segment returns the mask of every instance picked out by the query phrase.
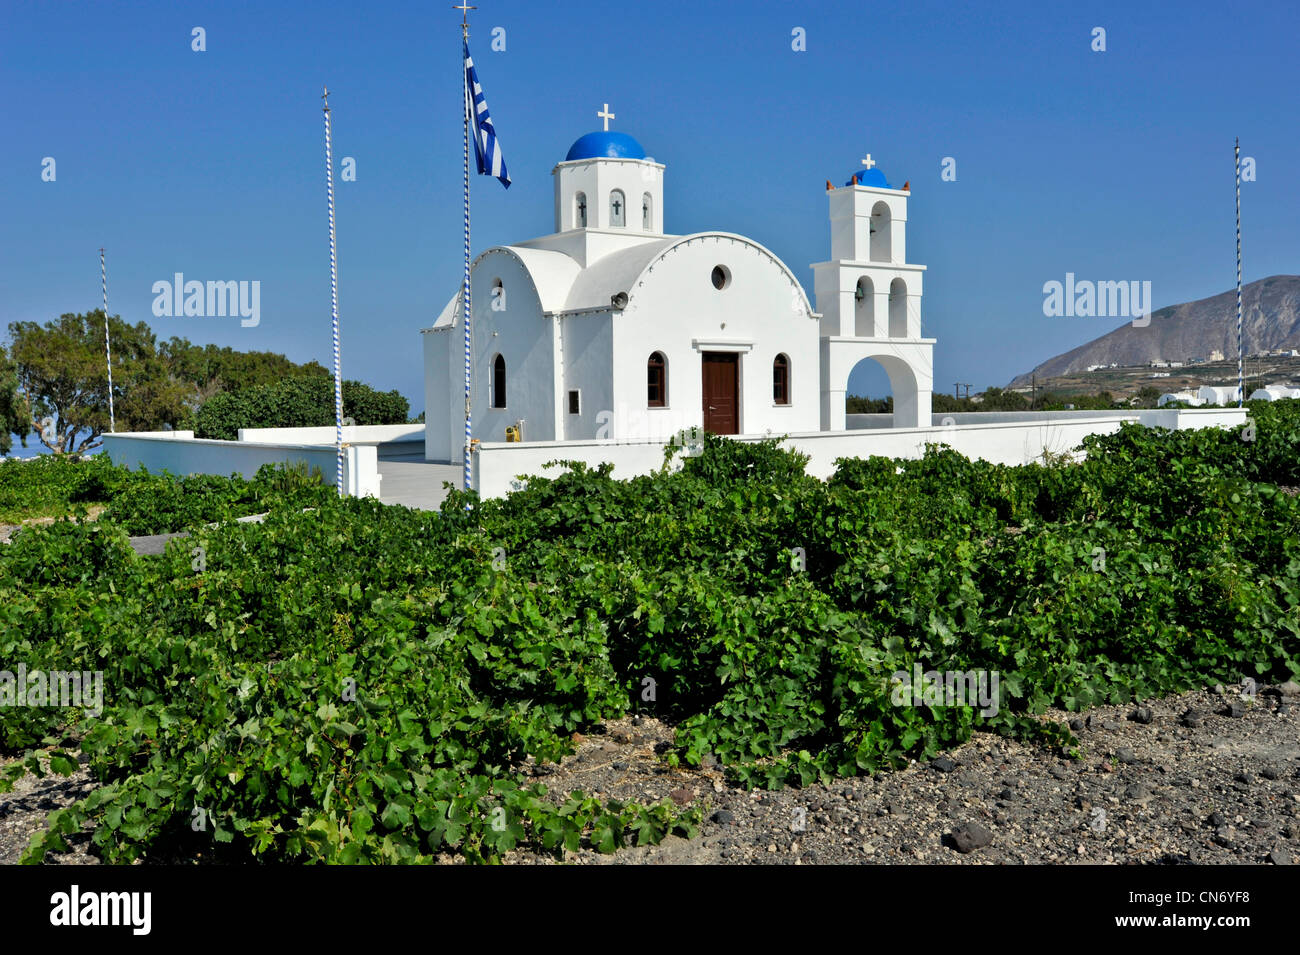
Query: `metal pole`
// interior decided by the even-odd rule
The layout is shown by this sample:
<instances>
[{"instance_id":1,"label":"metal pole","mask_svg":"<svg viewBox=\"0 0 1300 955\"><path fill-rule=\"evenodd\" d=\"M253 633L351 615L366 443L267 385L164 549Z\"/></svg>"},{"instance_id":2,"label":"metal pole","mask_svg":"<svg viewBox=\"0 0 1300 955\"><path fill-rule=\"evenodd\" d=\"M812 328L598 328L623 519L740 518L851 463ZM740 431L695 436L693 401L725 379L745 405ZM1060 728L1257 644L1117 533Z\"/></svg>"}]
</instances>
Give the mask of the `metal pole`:
<instances>
[{"instance_id":1,"label":"metal pole","mask_svg":"<svg viewBox=\"0 0 1300 955\"><path fill-rule=\"evenodd\" d=\"M472 484L471 435L472 429L471 402L471 336L470 245L470 193L468 147L470 111L471 106L466 65L462 60L463 112L464 135L463 140L463 170L464 265L463 272L462 307L464 331L464 368L465 434L463 480L465 491L470 491ZM467 22L462 21L463 42L467 42L468 33Z\"/></svg>"},{"instance_id":2,"label":"metal pole","mask_svg":"<svg viewBox=\"0 0 1300 955\"><path fill-rule=\"evenodd\" d=\"M327 87L322 95L324 100L325 146L328 215L333 346L334 378L336 424L336 480L338 496L344 497L344 457L342 433L342 400L339 319L337 297L337 276L334 204L332 181L331 127Z\"/></svg>"},{"instance_id":3,"label":"metal pole","mask_svg":"<svg viewBox=\"0 0 1300 955\"><path fill-rule=\"evenodd\" d=\"M1236 173L1236 236L1237 298L1237 340L1239 383L1238 390L1238 406L1241 407L1244 401L1244 370L1242 336L1242 269L1241 246L1240 189L1240 160L1239 139L1236 139L1234 149L1234 154Z\"/></svg>"},{"instance_id":4,"label":"metal pole","mask_svg":"<svg viewBox=\"0 0 1300 955\"><path fill-rule=\"evenodd\" d=\"M111 361L111 350L109 333L107 287L106 282L105 251L101 246L100 251L104 317L106 356L106 360L108 380L108 396L110 416L110 433L115 432L115 418L113 394L113 387Z\"/></svg>"}]
</instances>

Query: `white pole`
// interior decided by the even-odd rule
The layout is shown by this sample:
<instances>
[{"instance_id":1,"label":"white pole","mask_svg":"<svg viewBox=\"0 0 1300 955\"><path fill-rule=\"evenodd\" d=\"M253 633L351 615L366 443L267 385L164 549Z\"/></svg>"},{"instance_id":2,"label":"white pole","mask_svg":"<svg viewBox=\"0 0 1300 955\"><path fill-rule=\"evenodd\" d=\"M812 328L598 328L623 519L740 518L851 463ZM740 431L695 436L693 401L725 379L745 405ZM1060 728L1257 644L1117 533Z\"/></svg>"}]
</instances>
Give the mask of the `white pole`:
<instances>
[{"instance_id":1,"label":"white pole","mask_svg":"<svg viewBox=\"0 0 1300 955\"><path fill-rule=\"evenodd\" d=\"M470 193L468 147L470 113L471 105L466 64L462 61L463 110L464 114L463 159L464 266L463 271L462 306L464 333L464 387L465 409L464 458L463 476L464 490L468 492L472 485L472 466L471 445L472 423L471 398L471 342L470 239ZM467 41L468 34L467 23L463 20L463 43Z\"/></svg>"},{"instance_id":2,"label":"white pole","mask_svg":"<svg viewBox=\"0 0 1300 955\"><path fill-rule=\"evenodd\" d=\"M344 467L344 457L342 433L342 400L339 321L337 297L337 275L334 204L332 180L331 130L327 87L324 91L325 148L327 187L332 320L336 426L336 480L338 496L343 497L345 492L343 475Z\"/></svg>"},{"instance_id":3,"label":"white pole","mask_svg":"<svg viewBox=\"0 0 1300 955\"><path fill-rule=\"evenodd\" d=\"M108 396L110 415L110 433L115 432L115 418L113 394L113 387L111 361L111 351L109 331L105 257L105 250L101 247L100 251L105 331L106 360L108 380Z\"/></svg>"},{"instance_id":4,"label":"white pole","mask_svg":"<svg viewBox=\"0 0 1300 955\"><path fill-rule=\"evenodd\" d=\"M1236 240L1237 294L1237 340L1239 383L1238 390L1238 407L1242 406L1244 399L1244 374L1242 332L1242 269L1241 246L1240 189L1240 157L1239 139L1235 141L1234 153L1236 172Z\"/></svg>"}]
</instances>

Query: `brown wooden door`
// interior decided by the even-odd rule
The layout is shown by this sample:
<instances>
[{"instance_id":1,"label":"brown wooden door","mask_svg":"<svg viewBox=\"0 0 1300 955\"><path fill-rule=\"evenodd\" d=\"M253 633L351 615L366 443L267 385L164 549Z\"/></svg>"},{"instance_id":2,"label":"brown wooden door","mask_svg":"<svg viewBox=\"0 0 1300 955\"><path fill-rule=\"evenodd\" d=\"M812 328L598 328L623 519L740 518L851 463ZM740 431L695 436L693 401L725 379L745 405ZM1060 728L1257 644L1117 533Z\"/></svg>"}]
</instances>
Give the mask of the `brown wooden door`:
<instances>
[{"instance_id":1,"label":"brown wooden door","mask_svg":"<svg viewBox=\"0 0 1300 955\"><path fill-rule=\"evenodd\" d=\"M703 427L708 432L721 435L737 434L739 430L738 397L738 357L737 353L715 352L703 352L702 357Z\"/></svg>"}]
</instances>

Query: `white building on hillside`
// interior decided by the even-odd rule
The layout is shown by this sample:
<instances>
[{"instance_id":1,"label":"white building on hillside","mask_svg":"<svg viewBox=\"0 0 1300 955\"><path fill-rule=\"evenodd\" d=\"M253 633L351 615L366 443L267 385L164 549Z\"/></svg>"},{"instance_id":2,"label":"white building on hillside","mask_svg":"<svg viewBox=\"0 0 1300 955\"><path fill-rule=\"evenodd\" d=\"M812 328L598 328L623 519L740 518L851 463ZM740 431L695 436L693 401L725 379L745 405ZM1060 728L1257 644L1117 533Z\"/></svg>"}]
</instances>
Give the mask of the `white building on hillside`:
<instances>
[{"instance_id":1,"label":"white building on hillside","mask_svg":"<svg viewBox=\"0 0 1300 955\"><path fill-rule=\"evenodd\" d=\"M1202 385L1197 393L1202 402L1206 404L1224 406L1233 405L1237 403L1238 390L1236 386L1216 386Z\"/></svg>"},{"instance_id":2,"label":"white building on hillside","mask_svg":"<svg viewBox=\"0 0 1300 955\"><path fill-rule=\"evenodd\" d=\"M906 263L907 190L892 187L868 157L844 187L830 189L831 259L814 265L817 312L791 269L755 239L722 231L673 236L665 232L664 165L649 158L635 138L606 130L581 136L554 170L554 233L483 251L471 268L473 436L485 441L504 441L507 427L518 426L525 442L604 438L627 440L663 438L695 425L718 434L781 434L843 430L849 371L866 358L882 364L892 383L895 427L930 426L933 339L922 338L920 314L923 266ZM465 413L462 296L458 290L432 327L423 330L427 460L462 461Z\"/></svg>"},{"instance_id":3,"label":"white building on hillside","mask_svg":"<svg viewBox=\"0 0 1300 955\"><path fill-rule=\"evenodd\" d=\"M1270 401L1295 398L1300 398L1300 389L1279 385L1269 385L1258 389L1250 395L1249 400L1257 400Z\"/></svg>"},{"instance_id":4,"label":"white building on hillside","mask_svg":"<svg viewBox=\"0 0 1300 955\"><path fill-rule=\"evenodd\" d=\"M1184 404L1190 407L1198 407L1204 405L1205 401L1200 398L1197 394L1189 391L1182 391L1178 392L1161 394L1157 401L1157 407L1164 407L1170 404L1179 403Z\"/></svg>"}]
</instances>

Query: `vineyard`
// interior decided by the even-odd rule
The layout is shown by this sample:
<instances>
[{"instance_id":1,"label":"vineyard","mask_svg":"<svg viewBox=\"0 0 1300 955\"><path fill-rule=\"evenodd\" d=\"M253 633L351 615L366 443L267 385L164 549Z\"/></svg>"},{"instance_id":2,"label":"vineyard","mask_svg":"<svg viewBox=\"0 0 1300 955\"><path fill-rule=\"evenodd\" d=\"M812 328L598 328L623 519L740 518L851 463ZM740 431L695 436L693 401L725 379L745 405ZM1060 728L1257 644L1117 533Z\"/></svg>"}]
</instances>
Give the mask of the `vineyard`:
<instances>
[{"instance_id":1,"label":"vineyard","mask_svg":"<svg viewBox=\"0 0 1300 955\"><path fill-rule=\"evenodd\" d=\"M84 800L53 813L25 858L40 863L84 830L105 862L212 855L221 861L361 863L495 860L517 846L557 855L585 844L606 851L694 833L702 810L615 802L524 782L523 760L556 761L573 751L572 735L629 712L656 716L677 729L667 763L695 767L711 754L737 784L753 787L805 786L837 776L888 771L987 731L1069 753L1080 745L1067 728L1040 718L1049 705L1074 711L1250 677L1262 683L1300 677L1300 402L1255 404L1245 429L1165 432L1134 426L1086 441L1086 462L1008 467L975 462L936 446L922 460L846 459L828 482L805 476L802 459L773 442L751 445L711 438L678 468L624 482L583 466L495 501L453 491L439 514L343 499L302 473L265 471L252 480L130 474L98 459L0 464L0 520L65 512L57 524L25 527L0 549L0 671L103 671L103 710L0 705L0 792L25 773L72 772L78 748L98 785ZM998 674L998 707L895 702L893 673L926 671ZM184 530L161 555L137 556L127 537ZM232 520L262 511L262 524Z\"/></svg>"}]
</instances>

